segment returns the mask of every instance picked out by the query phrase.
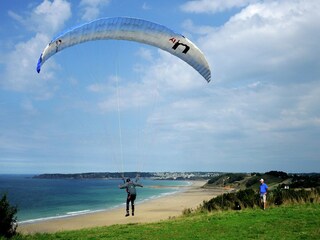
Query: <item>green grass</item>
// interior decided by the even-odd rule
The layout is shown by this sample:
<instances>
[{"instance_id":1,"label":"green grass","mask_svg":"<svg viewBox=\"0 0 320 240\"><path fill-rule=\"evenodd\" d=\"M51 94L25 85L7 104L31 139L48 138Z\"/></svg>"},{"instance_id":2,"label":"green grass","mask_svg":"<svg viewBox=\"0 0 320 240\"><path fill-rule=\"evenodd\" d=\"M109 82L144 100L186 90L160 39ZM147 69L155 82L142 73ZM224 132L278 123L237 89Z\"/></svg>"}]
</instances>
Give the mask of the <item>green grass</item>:
<instances>
[{"instance_id":1,"label":"green grass","mask_svg":"<svg viewBox=\"0 0 320 240\"><path fill-rule=\"evenodd\" d=\"M302 204L300 205L292 205L270 208L264 211L259 209L248 209L240 211L230 211L207 213L199 213L150 224L136 224L118 225L80 230L76 231L67 231L51 234L19 235L13 239L41 239L45 240L54 239L75 239L73 240L86 239L149 239L153 240L162 239L229 239L320 239L320 204Z\"/></svg>"}]
</instances>

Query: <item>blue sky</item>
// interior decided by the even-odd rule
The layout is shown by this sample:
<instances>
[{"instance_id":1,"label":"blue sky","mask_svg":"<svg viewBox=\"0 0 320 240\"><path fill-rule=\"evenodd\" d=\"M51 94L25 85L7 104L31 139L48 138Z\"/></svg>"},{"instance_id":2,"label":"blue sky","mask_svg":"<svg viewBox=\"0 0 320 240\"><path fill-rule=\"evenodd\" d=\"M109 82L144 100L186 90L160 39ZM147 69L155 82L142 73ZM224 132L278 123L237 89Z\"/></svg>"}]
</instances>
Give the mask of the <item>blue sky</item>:
<instances>
[{"instance_id":1,"label":"blue sky","mask_svg":"<svg viewBox=\"0 0 320 240\"><path fill-rule=\"evenodd\" d=\"M320 172L320 43L320 3L316 0L303 1L295 0L268 1L248 0L149 1L143 0L52 0L36 1L5 0L0 2L0 173L29 173L111 171L220 171L243 172L278 170L289 172ZM181 60L154 47L132 42L120 41L96 41L75 46L55 55L46 62L40 74L35 73L36 64L42 50L54 36L68 28L97 18L123 16L141 18L162 24L188 37L205 53L212 71L212 82L208 83L192 68Z\"/></svg>"}]
</instances>

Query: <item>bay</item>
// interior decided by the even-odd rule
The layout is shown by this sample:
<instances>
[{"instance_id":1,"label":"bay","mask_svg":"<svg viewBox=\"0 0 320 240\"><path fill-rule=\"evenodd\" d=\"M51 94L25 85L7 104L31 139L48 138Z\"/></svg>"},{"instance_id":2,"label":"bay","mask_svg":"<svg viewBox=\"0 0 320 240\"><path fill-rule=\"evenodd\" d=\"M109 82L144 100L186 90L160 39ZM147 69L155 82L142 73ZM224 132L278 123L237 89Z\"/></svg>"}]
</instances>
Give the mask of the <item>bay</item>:
<instances>
[{"instance_id":1,"label":"bay","mask_svg":"<svg viewBox=\"0 0 320 240\"><path fill-rule=\"evenodd\" d=\"M38 221L48 219L65 217L93 212L110 209L124 205L126 197L126 193L124 189L119 189L118 185L124 183L119 179L36 179L31 177L34 175L8 175L4 174L0 176L0 196L2 196L5 192L11 205L17 206L18 210L18 223L24 223ZM139 183L143 184L144 188L137 188L137 203L180 191L182 186L190 184L185 181L159 180L145 179L140 179Z\"/></svg>"}]
</instances>

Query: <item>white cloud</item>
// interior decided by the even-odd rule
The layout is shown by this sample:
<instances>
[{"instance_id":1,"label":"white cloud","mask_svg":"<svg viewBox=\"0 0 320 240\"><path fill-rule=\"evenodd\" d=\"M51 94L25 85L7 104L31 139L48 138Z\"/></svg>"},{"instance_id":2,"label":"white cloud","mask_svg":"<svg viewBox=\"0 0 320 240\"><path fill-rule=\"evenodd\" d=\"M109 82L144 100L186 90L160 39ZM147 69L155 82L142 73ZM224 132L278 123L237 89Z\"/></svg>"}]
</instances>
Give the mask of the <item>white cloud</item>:
<instances>
[{"instance_id":1,"label":"white cloud","mask_svg":"<svg viewBox=\"0 0 320 240\"><path fill-rule=\"evenodd\" d=\"M165 101L166 96L175 95L179 94L183 95L191 91L196 91L203 87L207 86L208 84L199 73L186 63L178 58L168 53L161 50L152 51L142 48L140 48L137 54L143 60L147 60L141 68L138 62L134 66L134 70L139 73L140 80L124 79L118 79L118 87L114 77L109 80L109 84L91 84L88 89L93 92L104 92L108 91L108 98L99 103L99 108L103 111L117 111L118 101L119 98L119 105L122 110L145 107L152 105L156 101Z\"/></svg>"},{"instance_id":2,"label":"white cloud","mask_svg":"<svg viewBox=\"0 0 320 240\"><path fill-rule=\"evenodd\" d=\"M61 29L65 22L71 15L71 8L70 3L65 0L53 0L55 1L44 0L40 5L36 7L31 16L32 25L33 24L37 27L37 31L39 31L45 33L52 34Z\"/></svg>"},{"instance_id":3,"label":"white cloud","mask_svg":"<svg viewBox=\"0 0 320 240\"><path fill-rule=\"evenodd\" d=\"M2 86L7 89L15 91L24 91L28 92L33 91L37 91L44 87L45 81L38 81L35 69L37 61L41 47L48 43L49 39L46 35L42 34L37 34L36 36L26 42L21 42L16 44L15 48L12 52L8 54L7 59L5 75L2 81ZM42 76L45 80L49 80L51 77L51 73Z\"/></svg>"},{"instance_id":4,"label":"white cloud","mask_svg":"<svg viewBox=\"0 0 320 240\"><path fill-rule=\"evenodd\" d=\"M320 125L319 107L314 105L319 101L319 97L320 83L286 87L271 85L261 85L255 88L251 86L231 89L214 86L204 88L199 96L186 99L179 99L161 106L149 119L151 125L160 132L156 134L159 142L163 136L163 140L177 148L185 148L195 144L202 149L206 149L206 158L215 150L228 153L231 146L235 149L235 153L242 154L249 149L256 152L254 156L261 158L261 154L269 156L274 153L263 152L270 148L284 148L279 152L286 151L288 146L292 152L298 151L300 144L307 139L312 142L317 142L319 130L315 132L311 129L319 129ZM313 159L318 152L313 149ZM211 147L207 149L208 142ZM310 94L314 99L310 100Z\"/></svg>"},{"instance_id":5,"label":"white cloud","mask_svg":"<svg viewBox=\"0 0 320 240\"><path fill-rule=\"evenodd\" d=\"M82 16L81 15L82 20L87 21L89 21L99 17L101 10L105 7L110 3L110 0L81 0L80 5Z\"/></svg>"},{"instance_id":6,"label":"white cloud","mask_svg":"<svg viewBox=\"0 0 320 240\"><path fill-rule=\"evenodd\" d=\"M223 26L214 30L210 33L199 40L200 44L214 69L213 76L213 80L239 82L250 79L259 78L260 80L286 82L313 80L319 75L320 64L317 52L320 52L320 46L318 42L320 35L319 15L320 5L315 3L318 1L282 1L278 2L272 1L259 4L252 4L234 16Z\"/></svg>"},{"instance_id":7,"label":"white cloud","mask_svg":"<svg viewBox=\"0 0 320 240\"><path fill-rule=\"evenodd\" d=\"M33 37L25 41L17 43L12 50L12 51L6 54L6 59L4 75L1 78L0 83L3 88L15 91L28 92L36 93L45 99L51 95L50 91L47 86L48 80L52 79L53 75L52 69L56 68L54 61L48 62L46 73L41 73L41 76L36 74L35 68L41 52L46 45L51 39L53 34L57 32L64 24L67 19L71 16L71 10L70 5L67 1L61 0L56 0L52 1L44 0L40 5L36 6L28 16L23 17L11 11L9 15L30 30L36 32Z\"/></svg>"},{"instance_id":8,"label":"white cloud","mask_svg":"<svg viewBox=\"0 0 320 240\"><path fill-rule=\"evenodd\" d=\"M151 9L150 5L145 2L144 2L142 6L142 9L145 10L150 10Z\"/></svg>"},{"instance_id":9,"label":"white cloud","mask_svg":"<svg viewBox=\"0 0 320 240\"><path fill-rule=\"evenodd\" d=\"M138 53L137 51L137 56L141 57L141 58L146 60L148 61L152 61L153 59L153 54L151 50L150 49L142 48L143 47L139 48Z\"/></svg>"},{"instance_id":10,"label":"white cloud","mask_svg":"<svg viewBox=\"0 0 320 240\"><path fill-rule=\"evenodd\" d=\"M189 65L180 59L166 52L159 50L158 53L160 57L156 57L156 61L148 68L145 69L145 79L152 79L152 81L156 81L161 89L161 91L182 91L194 90L199 88L207 84L203 77L194 69Z\"/></svg>"},{"instance_id":11,"label":"white cloud","mask_svg":"<svg viewBox=\"0 0 320 240\"><path fill-rule=\"evenodd\" d=\"M214 27L210 26L198 26L194 24L192 20L188 19L183 22L183 26L186 30L187 28L189 32L191 32L199 34L207 34L213 31L214 31Z\"/></svg>"},{"instance_id":12,"label":"white cloud","mask_svg":"<svg viewBox=\"0 0 320 240\"><path fill-rule=\"evenodd\" d=\"M151 86L147 84L139 83L130 83L123 86L118 87L114 86L111 93L108 98L103 101L99 102L98 105L99 109L103 112L110 111L117 111L119 105L119 110L123 111L125 110L136 109L148 106L153 103L155 98L157 98L158 93L156 88Z\"/></svg>"},{"instance_id":13,"label":"white cloud","mask_svg":"<svg viewBox=\"0 0 320 240\"><path fill-rule=\"evenodd\" d=\"M23 17L22 17L16 13L10 10L9 9L8 14L12 19L13 19L17 21L21 24L24 24L24 20Z\"/></svg>"},{"instance_id":14,"label":"white cloud","mask_svg":"<svg viewBox=\"0 0 320 240\"><path fill-rule=\"evenodd\" d=\"M241 169L259 169L259 161L271 160L269 166L279 169L287 170L299 165L300 160L306 158L315 161L320 153L315 143L319 142L320 116L320 109L318 105L320 98L320 62L318 57L320 26L319 4L315 1L267 1L262 3L250 4L239 13L235 15L224 25L218 28L195 26L192 21L185 21L188 29L202 36L196 41L207 57L213 72L213 82L209 84L202 84L201 79L193 69L162 51L151 66L144 69L144 79L153 79L159 83L159 93L162 99L161 103L148 119L148 124L153 127L158 144L166 144L182 153L186 153L185 158L192 160L192 149L198 148L200 153L196 157L206 162L233 162ZM278 164L273 161L279 160Z\"/></svg>"},{"instance_id":15,"label":"white cloud","mask_svg":"<svg viewBox=\"0 0 320 240\"><path fill-rule=\"evenodd\" d=\"M239 8L244 7L252 3L257 2L259 1L257 0L207 0L192 0L194 1L189 1L181 6L181 9L186 12L201 13L214 13L221 12L234 8Z\"/></svg>"},{"instance_id":16,"label":"white cloud","mask_svg":"<svg viewBox=\"0 0 320 240\"><path fill-rule=\"evenodd\" d=\"M40 33L51 35L55 33L60 30L64 23L71 15L71 8L70 4L65 0L55 0L51 1L45 0L33 9L29 15L25 17L18 14L12 11L8 11L8 15L28 29L35 32Z\"/></svg>"}]
</instances>

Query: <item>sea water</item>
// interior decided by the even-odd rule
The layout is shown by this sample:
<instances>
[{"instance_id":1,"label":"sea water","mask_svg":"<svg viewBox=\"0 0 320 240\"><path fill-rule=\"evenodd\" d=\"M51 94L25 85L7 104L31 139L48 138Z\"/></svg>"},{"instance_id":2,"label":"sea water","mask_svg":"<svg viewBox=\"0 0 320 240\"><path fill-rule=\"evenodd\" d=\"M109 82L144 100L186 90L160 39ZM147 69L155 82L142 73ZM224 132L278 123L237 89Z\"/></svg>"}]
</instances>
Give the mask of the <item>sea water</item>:
<instances>
[{"instance_id":1,"label":"sea water","mask_svg":"<svg viewBox=\"0 0 320 240\"><path fill-rule=\"evenodd\" d=\"M19 223L24 223L37 221L54 218L59 218L100 211L123 206L126 199L126 193L124 189L119 189L118 185L123 184L123 180L109 179L44 179L32 178L32 175L0 175L0 196L6 193L10 204L17 207L18 211L17 215ZM139 182L145 187L141 188L137 188L137 203L180 191L182 186L190 184L185 181L155 180L147 179L140 179Z\"/></svg>"}]
</instances>

